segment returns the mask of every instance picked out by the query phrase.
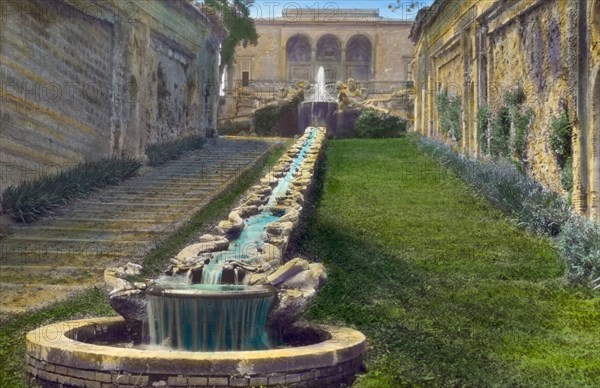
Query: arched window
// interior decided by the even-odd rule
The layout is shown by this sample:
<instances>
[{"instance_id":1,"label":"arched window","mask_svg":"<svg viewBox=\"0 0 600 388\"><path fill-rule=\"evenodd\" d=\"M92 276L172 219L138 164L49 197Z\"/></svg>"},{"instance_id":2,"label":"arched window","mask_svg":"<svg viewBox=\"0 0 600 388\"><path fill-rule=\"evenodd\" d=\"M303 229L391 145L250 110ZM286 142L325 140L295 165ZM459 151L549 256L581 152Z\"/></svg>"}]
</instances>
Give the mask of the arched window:
<instances>
[{"instance_id":1,"label":"arched window","mask_svg":"<svg viewBox=\"0 0 600 388\"><path fill-rule=\"evenodd\" d=\"M292 63L305 62L311 62L311 46L308 37L298 34L293 36L288 40L286 49L288 61Z\"/></svg>"},{"instance_id":2,"label":"arched window","mask_svg":"<svg viewBox=\"0 0 600 388\"><path fill-rule=\"evenodd\" d=\"M359 80L367 80L371 77L372 48L370 40L365 35L354 35L348 42L346 48L346 57L348 78L353 78Z\"/></svg>"},{"instance_id":3,"label":"arched window","mask_svg":"<svg viewBox=\"0 0 600 388\"><path fill-rule=\"evenodd\" d=\"M341 61L341 43L337 37L331 34L327 34L322 36L317 43L317 61Z\"/></svg>"}]
</instances>

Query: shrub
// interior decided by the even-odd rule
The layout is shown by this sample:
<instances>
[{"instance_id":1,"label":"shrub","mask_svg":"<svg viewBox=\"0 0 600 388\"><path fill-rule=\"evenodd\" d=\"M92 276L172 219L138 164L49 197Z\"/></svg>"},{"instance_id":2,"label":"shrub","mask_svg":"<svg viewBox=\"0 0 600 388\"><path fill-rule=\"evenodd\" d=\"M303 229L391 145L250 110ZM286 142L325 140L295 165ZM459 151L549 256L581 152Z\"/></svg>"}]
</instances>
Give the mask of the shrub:
<instances>
[{"instance_id":1,"label":"shrub","mask_svg":"<svg viewBox=\"0 0 600 388\"><path fill-rule=\"evenodd\" d=\"M384 138L397 137L406 133L406 121L396 116L380 112L373 109L365 109L358 118L355 125L355 133L357 137L366 138Z\"/></svg>"},{"instance_id":2,"label":"shrub","mask_svg":"<svg viewBox=\"0 0 600 388\"><path fill-rule=\"evenodd\" d=\"M456 142L460 142L462 133L462 114L461 101L459 96L450 96L447 90L443 89L437 96L437 107L439 116L440 128L442 132L448 135Z\"/></svg>"},{"instance_id":3,"label":"shrub","mask_svg":"<svg viewBox=\"0 0 600 388\"><path fill-rule=\"evenodd\" d=\"M480 149L482 153L486 154L489 152L488 141L488 129L491 117L491 112L488 104L481 106L478 112L478 137Z\"/></svg>"},{"instance_id":4,"label":"shrub","mask_svg":"<svg viewBox=\"0 0 600 388\"><path fill-rule=\"evenodd\" d=\"M588 284L595 281L598 282L600 277L600 226L592 221L575 215L568 221L564 226L558 238L558 246L561 256L565 261L570 269L569 274L570 280L574 282Z\"/></svg>"},{"instance_id":5,"label":"shrub","mask_svg":"<svg viewBox=\"0 0 600 388\"><path fill-rule=\"evenodd\" d=\"M189 151L201 148L206 141L204 137L198 135L194 135L170 141L152 144L146 146L146 155L149 159L148 164L152 166L156 166L164 163L168 161L179 157Z\"/></svg>"},{"instance_id":6,"label":"shrub","mask_svg":"<svg viewBox=\"0 0 600 388\"><path fill-rule=\"evenodd\" d=\"M503 99L504 103L492 121L492 130L490 142L490 154L497 157L513 158L521 164L525 162L526 158L527 142L529 126L533 116L533 112L524 103L526 99L526 95L521 87L506 93ZM523 169L522 164L519 169Z\"/></svg>"},{"instance_id":7,"label":"shrub","mask_svg":"<svg viewBox=\"0 0 600 388\"><path fill-rule=\"evenodd\" d=\"M567 109L566 108L559 118L553 118L550 125L551 129L549 142L554 156L560 168L561 180L562 185L565 190L571 191L573 185L572 162L572 134L573 130Z\"/></svg>"},{"instance_id":8,"label":"shrub","mask_svg":"<svg viewBox=\"0 0 600 388\"><path fill-rule=\"evenodd\" d=\"M94 162L82 163L73 168L32 181L22 183L17 186L11 186L5 189L2 195L2 207L15 221L27 223L34 220L74 198L83 197L95 189L115 184L136 174L142 164L139 160L128 158L105 158Z\"/></svg>"},{"instance_id":9,"label":"shrub","mask_svg":"<svg viewBox=\"0 0 600 388\"><path fill-rule=\"evenodd\" d=\"M499 111L495 117L492 124L492 131L490 145L490 154L497 157L510 157L510 113L509 108L504 106Z\"/></svg>"},{"instance_id":10,"label":"shrub","mask_svg":"<svg viewBox=\"0 0 600 388\"><path fill-rule=\"evenodd\" d=\"M238 135L250 132L251 128L251 123L235 122L228 120L219 126L218 130L221 135Z\"/></svg>"},{"instance_id":11,"label":"shrub","mask_svg":"<svg viewBox=\"0 0 600 388\"><path fill-rule=\"evenodd\" d=\"M256 110L253 117L253 125L255 130L258 135L265 136L273 135L273 131L282 116L294 110L297 110L299 104L303 98L303 94L299 93L290 100L287 100L282 103L276 103L265 106Z\"/></svg>"}]
</instances>

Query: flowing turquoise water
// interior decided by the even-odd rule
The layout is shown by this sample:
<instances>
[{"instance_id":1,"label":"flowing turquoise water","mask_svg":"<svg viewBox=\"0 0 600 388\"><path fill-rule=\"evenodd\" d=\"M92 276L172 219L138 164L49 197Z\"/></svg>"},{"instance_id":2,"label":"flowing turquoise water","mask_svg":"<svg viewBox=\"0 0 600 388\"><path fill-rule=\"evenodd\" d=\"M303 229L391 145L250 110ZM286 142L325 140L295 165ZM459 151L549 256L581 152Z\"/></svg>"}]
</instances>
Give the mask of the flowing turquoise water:
<instances>
[{"instance_id":1,"label":"flowing turquoise water","mask_svg":"<svg viewBox=\"0 0 600 388\"><path fill-rule=\"evenodd\" d=\"M163 295L147 295L148 325L147 329L151 344L165 346L171 349L194 351L261 350L270 348L269 339L264 329L268 313L274 297L272 293L265 293L262 288L230 285L190 285L184 289L171 289Z\"/></svg>"},{"instance_id":2,"label":"flowing turquoise water","mask_svg":"<svg viewBox=\"0 0 600 388\"><path fill-rule=\"evenodd\" d=\"M310 133L287 173L273 190L268 202L264 209L259 214L252 216L245 220L245 227L238 238L231 242L228 250L215 255L209 264L204 266L202 280L203 284L220 284L222 277L222 271L225 263L230 260L239 260L249 264L253 263L249 253L262 246L266 238L266 229L269 224L277 220L280 217L272 214L271 208L277 204L277 198L286 194L293 179L293 176L298 170L306 156L306 153L312 144L317 131L316 127L312 129Z\"/></svg>"},{"instance_id":3,"label":"flowing turquoise water","mask_svg":"<svg viewBox=\"0 0 600 388\"><path fill-rule=\"evenodd\" d=\"M296 172L306 157L306 153L313 142L317 129L313 127L310 133L290 169L274 189L266 206L260 213L245 220L245 227L238 238L231 242L228 250L214 255L210 263L203 268L202 284L189 284L184 276L162 277L156 281L158 291L147 290L147 332L151 344L165 346L171 349L198 351L257 350L270 348L269 338L265 330L268 313L274 298L274 291L265 292L266 287L258 286L226 285L221 284L223 266L230 260L239 260L251 264L257 250L265 243L267 226L280 217L272 214L271 207L277 204L277 198L286 194Z\"/></svg>"}]
</instances>

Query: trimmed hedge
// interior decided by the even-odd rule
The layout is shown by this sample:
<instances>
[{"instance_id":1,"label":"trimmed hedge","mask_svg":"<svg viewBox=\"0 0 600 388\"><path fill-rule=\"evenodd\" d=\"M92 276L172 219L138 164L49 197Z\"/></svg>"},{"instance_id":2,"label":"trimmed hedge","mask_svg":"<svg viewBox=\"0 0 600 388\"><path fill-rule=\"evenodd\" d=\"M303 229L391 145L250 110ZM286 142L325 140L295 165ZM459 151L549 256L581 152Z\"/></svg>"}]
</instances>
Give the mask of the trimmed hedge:
<instances>
[{"instance_id":1,"label":"trimmed hedge","mask_svg":"<svg viewBox=\"0 0 600 388\"><path fill-rule=\"evenodd\" d=\"M396 116L382 113L373 109L365 109L358 118L355 125L355 135L360 138L383 138L398 137L406 133L407 125L406 121Z\"/></svg>"},{"instance_id":2,"label":"trimmed hedge","mask_svg":"<svg viewBox=\"0 0 600 388\"><path fill-rule=\"evenodd\" d=\"M104 158L97 161L82 163L75 167L61 172L31 181L24 182L16 186L9 186L2 194L2 207L15 221L27 223L33 221L43 215L49 213L58 206L65 204L71 199L84 197L93 190L116 184L136 174L142 165L141 161L131 158Z\"/></svg>"},{"instance_id":3,"label":"trimmed hedge","mask_svg":"<svg viewBox=\"0 0 600 388\"><path fill-rule=\"evenodd\" d=\"M273 136L276 127L282 117L298 109L298 106L303 99L303 94L297 94L290 100L286 100L282 103L270 104L256 110L252 119L252 124L257 135L262 136Z\"/></svg>"}]
</instances>

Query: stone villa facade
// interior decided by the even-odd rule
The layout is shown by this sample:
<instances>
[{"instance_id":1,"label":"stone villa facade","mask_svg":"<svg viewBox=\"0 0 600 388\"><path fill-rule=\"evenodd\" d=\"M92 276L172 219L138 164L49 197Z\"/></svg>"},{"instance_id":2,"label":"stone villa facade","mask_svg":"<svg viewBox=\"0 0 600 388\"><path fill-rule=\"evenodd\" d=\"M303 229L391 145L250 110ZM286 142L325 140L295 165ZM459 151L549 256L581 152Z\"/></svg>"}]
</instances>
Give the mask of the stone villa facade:
<instances>
[{"instance_id":1,"label":"stone villa facade","mask_svg":"<svg viewBox=\"0 0 600 388\"><path fill-rule=\"evenodd\" d=\"M260 35L258 45L238 48L235 55L235 64L228 69L227 89L254 84L283 84L300 80L314 82L318 68L322 65L325 70L326 82L331 83L352 78L371 89L381 88L386 89L391 85L411 79L410 66L413 57L414 47L409 38L412 22L381 18L377 9L293 9L284 10L281 17L256 20L257 31Z\"/></svg>"}]
</instances>

